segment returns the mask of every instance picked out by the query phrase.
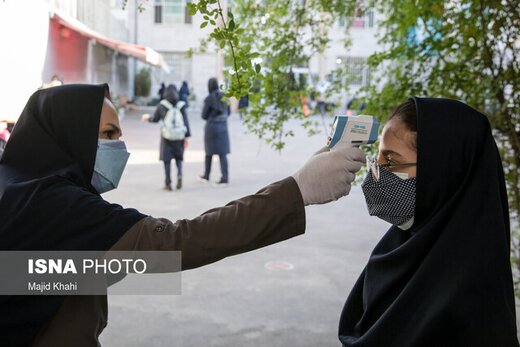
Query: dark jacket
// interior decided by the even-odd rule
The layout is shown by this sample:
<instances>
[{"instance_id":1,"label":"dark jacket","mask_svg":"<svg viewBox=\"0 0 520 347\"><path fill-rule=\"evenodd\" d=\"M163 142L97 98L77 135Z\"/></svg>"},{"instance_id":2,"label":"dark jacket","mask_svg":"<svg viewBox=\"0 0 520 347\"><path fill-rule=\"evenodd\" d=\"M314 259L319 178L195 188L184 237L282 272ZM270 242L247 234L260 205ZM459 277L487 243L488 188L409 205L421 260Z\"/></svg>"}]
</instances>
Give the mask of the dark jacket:
<instances>
[{"instance_id":1,"label":"dark jacket","mask_svg":"<svg viewBox=\"0 0 520 347\"><path fill-rule=\"evenodd\" d=\"M158 92L159 99L162 100L164 99L164 95L166 87L165 87L164 83L162 83L160 88Z\"/></svg>"},{"instance_id":2,"label":"dark jacket","mask_svg":"<svg viewBox=\"0 0 520 347\"><path fill-rule=\"evenodd\" d=\"M463 103L456 100L414 97L417 119L417 169L414 225L406 231L392 226L373 250L366 266L351 292L344 307L339 326L339 337L344 346L354 347L464 346L480 347L495 346L519 346L516 334L515 303L510 260L510 234L507 195L501 160L487 117Z\"/></svg>"},{"instance_id":3,"label":"dark jacket","mask_svg":"<svg viewBox=\"0 0 520 347\"><path fill-rule=\"evenodd\" d=\"M202 118L207 121L205 127L204 139L206 155L224 155L230 153L230 143L227 123L227 119L229 115L229 106L222 101L222 93L218 90L214 90L205 98L202 114Z\"/></svg>"},{"instance_id":4,"label":"dark jacket","mask_svg":"<svg viewBox=\"0 0 520 347\"><path fill-rule=\"evenodd\" d=\"M220 208L213 209L192 220L183 219L173 223L169 220L147 217L135 224L117 243L111 250L115 251L134 250L146 251L159 250L171 250L182 251L182 270L197 268L229 256L246 252L294 237L305 232L305 209L299 188L293 178L290 177L268 186L257 193L240 199ZM68 296L49 324L37 337L32 347L55 346L96 346L98 338L107 323L107 296Z\"/></svg>"},{"instance_id":5,"label":"dark jacket","mask_svg":"<svg viewBox=\"0 0 520 347\"><path fill-rule=\"evenodd\" d=\"M179 99L185 102L185 107L188 107L189 105L188 99L190 94L189 89L189 88L186 81L184 81L179 91Z\"/></svg>"},{"instance_id":6,"label":"dark jacket","mask_svg":"<svg viewBox=\"0 0 520 347\"><path fill-rule=\"evenodd\" d=\"M183 160L184 149L183 140L173 141L165 139L161 136L160 145L160 160L165 161L170 161L174 159L178 159ZM165 119L168 109L164 105L160 104L157 107L153 116L149 121L152 122L158 122ZM169 86L166 90L165 97L172 105L176 106L178 102L178 95L173 86ZM191 136L188 117L186 111L186 107L182 107L180 111L181 111L185 125L187 129L186 134L186 138Z\"/></svg>"},{"instance_id":7,"label":"dark jacket","mask_svg":"<svg viewBox=\"0 0 520 347\"><path fill-rule=\"evenodd\" d=\"M107 85L70 84L37 91L30 98L20 117L0 160L0 249L5 251L38 250L109 250L134 225L146 216L133 209L123 208L105 201L91 184L99 133L99 117L102 109L104 97L109 95ZM64 301L65 296L45 295L0 295L0 346L28 346L39 331L47 326ZM70 342L68 346L79 346L78 342ZM10 281L3 276L2 285ZM76 311L76 316L81 316L83 311ZM56 347L61 344L49 344Z\"/></svg>"}]
</instances>

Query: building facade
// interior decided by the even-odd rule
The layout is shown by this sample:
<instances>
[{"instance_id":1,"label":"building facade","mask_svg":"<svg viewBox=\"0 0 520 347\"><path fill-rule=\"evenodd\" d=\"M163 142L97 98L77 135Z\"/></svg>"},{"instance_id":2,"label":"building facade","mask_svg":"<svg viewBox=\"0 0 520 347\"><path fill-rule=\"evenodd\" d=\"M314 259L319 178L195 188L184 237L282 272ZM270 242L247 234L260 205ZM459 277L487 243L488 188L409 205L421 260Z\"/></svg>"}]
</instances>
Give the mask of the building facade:
<instances>
[{"instance_id":1,"label":"building facade","mask_svg":"<svg viewBox=\"0 0 520 347\"><path fill-rule=\"evenodd\" d=\"M42 78L45 82L57 73L66 83L82 82L95 83L109 83L113 96L123 96L129 99L134 99L134 85L136 60L140 59L147 61L148 50L144 47L135 47L129 26L128 8L123 8L123 0L48 0L49 5L56 10L56 14L51 16L49 35L49 45ZM155 70L158 67L149 67ZM150 63L142 63L149 66Z\"/></svg>"},{"instance_id":2,"label":"building facade","mask_svg":"<svg viewBox=\"0 0 520 347\"><path fill-rule=\"evenodd\" d=\"M155 97L162 82L166 84L172 83L179 86L183 81L187 81L196 97L195 104L199 107L207 92L207 82L210 77L216 77L222 80L223 76L224 60L222 55L215 50L200 54L186 55L187 50L199 48L199 40L206 38L211 29L207 27L203 29L199 28L203 18L197 15L193 17L189 16L186 5L189 0L152 0L142 3L144 7L142 12L136 11L136 0L129 0L128 6L129 24L129 29L136 38L136 43L148 46L161 53L164 57L171 69L170 73L158 70L153 71L152 85ZM318 76L320 80L324 80L329 73L340 66L347 66L352 77L349 82L349 92L344 101L356 95L357 90L370 81L372 77L371 73L366 64L368 57L377 50L379 46L376 37L378 15L370 11L360 17L354 19L348 33L352 43L350 48L346 49L344 43L347 33L346 20L340 20L330 29L330 42L327 48L323 53L315 55L311 60L309 66L310 73L314 76Z\"/></svg>"},{"instance_id":3,"label":"building facade","mask_svg":"<svg viewBox=\"0 0 520 347\"><path fill-rule=\"evenodd\" d=\"M320 81L324 81L331 72L338 68L345 68L348 72L349 76L348 81L348 93L341 98L342 108L350 100L357 96L359 89L371 82L374 77L372 72L367 64L369 56L382 48L376 36L377 28L377 23L381 19L380 15L371 10L366 12L363 16L352 19L350 28L346 28L347 22L346 18L341 19L330 29L329 36L330 41L326 49L312 58L310 62L310 70L317 76ZM345 40L348 36L350 43L348 48L345 47Z\"/></svg>"},{"instance_id":4,"label":"building facade","mask_svg":"<svg viewBox=\"0 0 520 347\"><path fill-rule=\"evenodd\" d=\"M183 81L187 81L194 99L191 103L194 107L200 108L203 100L208 93L207 85L208 79L212 77L223 78L222 70L224 65L222 55L215 50L209 50L204 53L196 53L200 40L206 38L211 29L207 28L201 29L200 25L202 21L200 16L189 16L187 8L187 0L152 0L145 2L133 0L128 1L128 19L131 36L136 38L138 44L148 46L161 54L170 68L169 72L156 69L152 71L152 97L156 97L161 84L174 84L179 88ZM195 53L190 56L186 53L194 48ZM135 7L142 4L142 12ZM144 67L139 63L138 70Z\"/></svg>"}]
</instances>

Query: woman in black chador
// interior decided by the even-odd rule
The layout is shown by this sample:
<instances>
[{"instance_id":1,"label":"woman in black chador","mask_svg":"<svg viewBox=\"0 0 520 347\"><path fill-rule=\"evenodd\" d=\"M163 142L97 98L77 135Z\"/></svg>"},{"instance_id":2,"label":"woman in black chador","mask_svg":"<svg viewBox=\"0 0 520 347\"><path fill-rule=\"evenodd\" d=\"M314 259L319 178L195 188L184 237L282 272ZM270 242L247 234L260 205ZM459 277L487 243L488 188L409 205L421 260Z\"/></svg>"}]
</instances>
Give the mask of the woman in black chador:
<instances>
[{"instance_id":1,"label":"woman in black chador","mask_svg":"<svg viewBox=\"0 0 520 347\"><path fill-rule=\"evenodd\" d=\"M205 183L209 182L209 178L211 170L212 159L213 155L218 155L221 168L221 178L213 184L225 187L229 183L228 163L227 154L230 154L230 143L228 131L227 119L229 116L229 107L222 99L223 95L219 88L217 78L211 78L208 82L208 88L209 94L204 101L202 117L206 122L204 130L205 158L205 168L203 176L199 176L199 180Z\"/></svg>"},{"instance_id":2,"label":"woman in black chador","mask_svg":"<svg viewBox=\"0 0 520 347\"><path fill-rule=\"evenodd\" d=\"M507 195L501 161L487 118L479 112L460 102L452 100L414 97L396 109L383 129L377 161L371 164L371 169L362 185L370 215L377 216L393 224L373 251L366 266L349 296L342 312L339 328L339 338L344 346L473 346L517 346L514 292L510 264L510 234Z\"/></svg>"},{"instance_id":3,"label":"woman in black chador","mask_svg":"<svg viewBox=\"0 0 520 347\"><path fill-rule=\"evenodd\" d=\"M189 107L189 103L188 101L190 93L190 92L187 81L183 81L181 87L179 91L179 96L180 100L185 102L185 106L186 108Z\"/></svg>"},{"instance_id":4,"label":"woman in black chador","mask_svg":"<svg viewBox=\"0 0 520 347\"><path fill-rule=\"evenodd\" d=\"M160 89L158 91L159 101L164 99L164 95L166 88L165 83L161 83Z\"/></svg>"}]
</instances>

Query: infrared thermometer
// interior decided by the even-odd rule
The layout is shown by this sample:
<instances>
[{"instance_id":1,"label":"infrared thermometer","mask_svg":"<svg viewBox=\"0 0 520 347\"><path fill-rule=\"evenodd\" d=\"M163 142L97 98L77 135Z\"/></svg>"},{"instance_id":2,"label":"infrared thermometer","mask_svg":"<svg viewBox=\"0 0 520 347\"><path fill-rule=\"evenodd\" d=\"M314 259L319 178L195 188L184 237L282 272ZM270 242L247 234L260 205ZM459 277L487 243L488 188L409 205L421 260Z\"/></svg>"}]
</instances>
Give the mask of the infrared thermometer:
<instances>
[{"instance_id":1,"label":"infrared thermometer","mask_svg":"<svg viewBox=\"0 0 520 347\"><path fill-rule=\"evenodd\" d=\"M346 142L354 145L369 144L373 144L377 139L379 126L379 122L375 117L368 115L360 115L354 116L340 115L335 117L330 134L327 140L327 147L332 148L340 142Z\"/></svg>"}]
</instances>

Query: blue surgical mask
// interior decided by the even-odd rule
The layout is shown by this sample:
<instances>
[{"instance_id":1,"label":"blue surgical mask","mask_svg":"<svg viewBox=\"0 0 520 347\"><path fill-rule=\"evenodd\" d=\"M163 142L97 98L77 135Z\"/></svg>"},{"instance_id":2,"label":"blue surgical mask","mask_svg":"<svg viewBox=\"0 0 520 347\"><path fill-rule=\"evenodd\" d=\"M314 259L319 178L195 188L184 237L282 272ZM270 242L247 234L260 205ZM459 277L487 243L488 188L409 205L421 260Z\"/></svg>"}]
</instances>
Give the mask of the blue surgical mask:
<instances>
[{"instance_id":1,"label":"blue surgical mask","mask_svg":"<svg viewBox=\"0 0 520 347\"><path fill-rule=\"evenodd\" d=\"M100 194L117 188L128 159L130 154L128 153L124 142L120 140L109 140L99 138L94 169L94 171L91 182L92 185Z\"/></svg>"}]
</instances>

